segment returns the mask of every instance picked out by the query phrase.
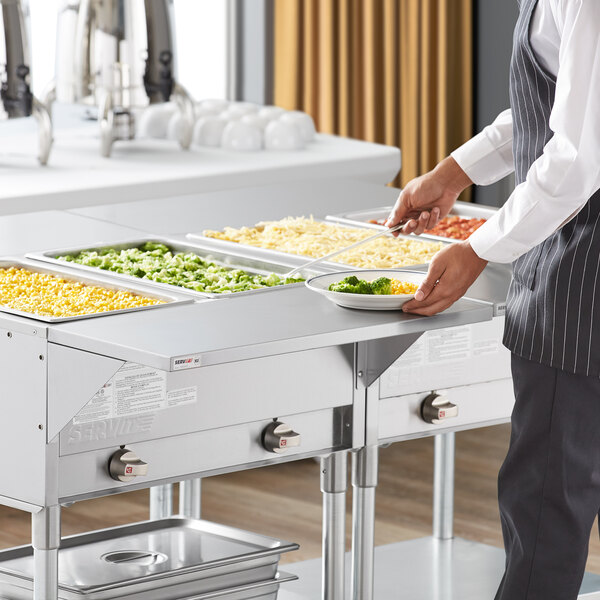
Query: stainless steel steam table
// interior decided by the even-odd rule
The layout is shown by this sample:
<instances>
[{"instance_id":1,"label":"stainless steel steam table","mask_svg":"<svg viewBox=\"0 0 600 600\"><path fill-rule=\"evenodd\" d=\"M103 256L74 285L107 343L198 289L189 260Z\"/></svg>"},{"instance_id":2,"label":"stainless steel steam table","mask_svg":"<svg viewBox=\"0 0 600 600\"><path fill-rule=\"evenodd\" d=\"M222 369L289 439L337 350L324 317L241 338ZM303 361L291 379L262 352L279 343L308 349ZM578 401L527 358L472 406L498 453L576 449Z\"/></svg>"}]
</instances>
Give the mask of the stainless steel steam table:
<instances>
[{"instance_id":1,"label":"stainless steel steam table","mask_svg":"<svg viewBox=\"0 0 600 600\"><path fill-rule=\"evenodd\" d=\"M362 368L365 373L383 370L402 352L408 339L427 330L490 320L492 305L463 299L446 313L430 319L391 313L354 312L337 307L302 287L249 297L210 301L53 325L10 315L0 315L1 396L8 416L0 424L1 503L32 512L35 573L34 600L57 600L57 553L60 542L60 504L217 473L314 456L323 456L326 527L325 552L325 597L343 598L343 575L339 574L343 553L343 504L345 451L364 446L365 408L356 362L366 346L370 349ZM187 399L171 406L153 406L90 421L77 418L99 389L119 371L139 365L154 372L163 383L167 397ZM78 243L81 231L90 226L87 219L54 213L25 219L7 216L0 224L17 242L9 249L4 239L1 250L14 254L23 250L21 243L38 225L44 247ZM288 422L303 434L302 445L282 455L269 452L260 444L261 432L275 419ZM107 472L109 458L127 444L149 465L148 475L125 482L113 480ZM97 228L114 242L131 236L131 231L96 223Z\"/></svg>"}]
</instances>

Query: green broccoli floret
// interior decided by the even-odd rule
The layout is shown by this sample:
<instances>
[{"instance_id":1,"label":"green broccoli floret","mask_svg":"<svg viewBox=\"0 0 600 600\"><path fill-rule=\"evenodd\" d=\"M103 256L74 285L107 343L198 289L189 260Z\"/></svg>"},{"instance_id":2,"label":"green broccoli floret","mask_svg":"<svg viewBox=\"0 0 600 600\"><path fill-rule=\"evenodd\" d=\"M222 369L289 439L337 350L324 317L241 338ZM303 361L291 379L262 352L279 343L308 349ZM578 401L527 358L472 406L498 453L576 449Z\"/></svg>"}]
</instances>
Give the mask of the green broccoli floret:
<instances>
[{"instance_id":1,"label":"green broccoli floret","mask_svg":"<svg viewBox=\"0 0 600 600\"><path fill-rule=\"evenodd\" d=\"M378 295L389 295L392 293L391 282L390 278L381 277L369 283L373 294Z\"/></svg>"},{"instance_id":2,"label":"green broccoli floret","mask_svg":"<svg viewBox=\"0 0 600 600\"><path fill-rule=\"evenodd\" d=\"M370 284L367 281L363 280L359 280L358 284L355 286L355 290L354 293L363 294L373 294L373 291Z\"/></svg>"},{"instance_id":3,"label":"green broccoli floret","mask_svg":"<svg viewBox=\"0 0 600 600\"><path fill-rule=\"evenodd\" d=\"M354 276L352 276L341 281L330 285L328 290L343 293L366 294L373 294L369 283L363 280L360 280ZM355 279L356 283L352 283Z\"/></svg>"},{"instance_id":4,"label":"green broccoli floret","mask_svg":"<svg viewBox=\"0 0 600 600\"><path fill-rule=\"evenodd\" d=\"M338 283L343 284L348 284L354 286L356 286L361 281L355 276L350 276L345 278Z\"/></svg>"}]
</instances>

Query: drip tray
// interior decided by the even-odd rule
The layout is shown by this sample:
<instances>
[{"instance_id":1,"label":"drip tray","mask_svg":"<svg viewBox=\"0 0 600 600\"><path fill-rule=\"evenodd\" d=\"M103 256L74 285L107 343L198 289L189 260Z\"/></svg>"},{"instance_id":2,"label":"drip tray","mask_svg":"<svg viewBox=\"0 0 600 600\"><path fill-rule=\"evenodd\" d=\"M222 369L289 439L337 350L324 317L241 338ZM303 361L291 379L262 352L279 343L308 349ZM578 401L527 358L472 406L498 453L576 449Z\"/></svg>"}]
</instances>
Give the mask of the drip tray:
<instances>
[{"instance_id":1,"label":"drip tray","mask_svg":"<svg viewBox=\"0 0 600 600\"><path fill-rule=\"evenodd\" d=\"M277 590L263 593L259 588L248 592L256 595L243 595L245 590L235 592L231 589L256 584L278 586L281 581L276 578L280 554L298 549L298 545L205 521L175 517L156 521L150 521L63 538L59 552L59 599L64 600L108 600L125 596L130 600L165 600L223 598L229 600L257 598L276 598ZM33 550L30 545L0 552L0 596L16 600L31 600L33 587Z\"/></svg>"}]
</instances>

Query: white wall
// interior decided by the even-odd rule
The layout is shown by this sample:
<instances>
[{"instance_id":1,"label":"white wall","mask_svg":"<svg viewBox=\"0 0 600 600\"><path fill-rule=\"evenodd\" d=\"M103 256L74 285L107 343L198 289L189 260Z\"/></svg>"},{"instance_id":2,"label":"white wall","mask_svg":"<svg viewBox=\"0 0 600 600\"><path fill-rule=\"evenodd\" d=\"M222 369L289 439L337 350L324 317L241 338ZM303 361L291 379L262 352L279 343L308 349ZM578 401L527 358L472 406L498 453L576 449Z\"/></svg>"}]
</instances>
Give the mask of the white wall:
<instances>
[{"instance_id":1,"label":"white wall","mask_svg":"<svg viewBox=\"0 0 600 600\"><path fill-rule=\"evenodd\" d=\"M179 80L196 99L211 98L225 98L226 92L226 0L175 0L175 14L177 37L178 68ZM29 0L31 20L30 31L32 50L32 72L34 93L39 96L53 76L54 70L54 52L56 37L56 18L58 6L64 0Z\"/></svg>"}]
</instances>

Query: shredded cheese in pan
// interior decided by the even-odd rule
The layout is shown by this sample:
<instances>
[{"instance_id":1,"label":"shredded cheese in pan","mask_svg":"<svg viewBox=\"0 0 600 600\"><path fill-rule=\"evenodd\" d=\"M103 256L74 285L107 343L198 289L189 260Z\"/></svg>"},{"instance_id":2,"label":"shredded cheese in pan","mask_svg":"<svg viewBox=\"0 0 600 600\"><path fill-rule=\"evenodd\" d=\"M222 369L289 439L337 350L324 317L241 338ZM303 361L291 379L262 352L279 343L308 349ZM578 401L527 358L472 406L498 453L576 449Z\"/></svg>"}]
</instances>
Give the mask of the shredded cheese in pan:
<instances>
[{"instance_id":1,"label":"shredded cheese in pan","mask_svg":"<svg viewBox=\"0 0 600 600\"><path fill-rule=\"evenodd\" d=\"M222 231L205 231L204 236L264 248L316 258L320 257L373 235L374 230L356 228L330 223L316 221L312 218L296 217L288 217L279 221L269 221L260 223L253 227L243 227L239 229L227 227ZM435 254L444 247L443 243L418 241L403 238L397 239L389 235L380 238L334 257L333 261L363 268L391 268L428 263Z\"/></svg>"}]
</instances>

